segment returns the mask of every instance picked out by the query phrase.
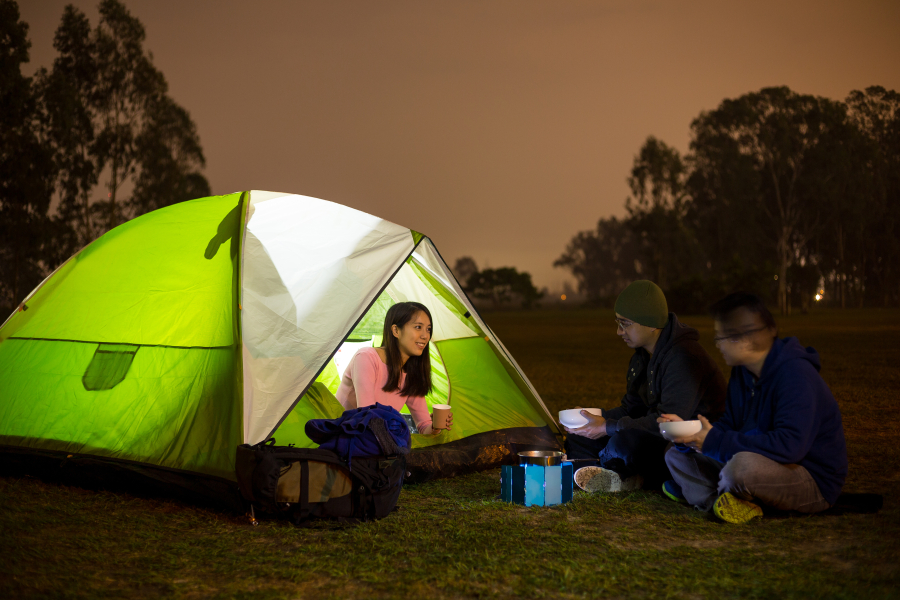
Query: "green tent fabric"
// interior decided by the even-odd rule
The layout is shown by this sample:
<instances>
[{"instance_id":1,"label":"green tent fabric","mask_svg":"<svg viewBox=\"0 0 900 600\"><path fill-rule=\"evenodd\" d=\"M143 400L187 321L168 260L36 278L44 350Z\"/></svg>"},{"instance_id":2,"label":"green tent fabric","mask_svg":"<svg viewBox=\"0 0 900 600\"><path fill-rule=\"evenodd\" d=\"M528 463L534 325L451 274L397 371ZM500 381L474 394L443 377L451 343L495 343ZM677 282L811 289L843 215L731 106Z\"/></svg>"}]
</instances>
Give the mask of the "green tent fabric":
<instances>
[{"instance_id":1,"label":"green tent fabric","mask_svg":"<svg viewBox=\"0 0 900 600\"><path fill-rule=\"evenodd\" d=\"M0 444L76 454L94 454L233 479L233 448L241 442L241 384L234 296L240 194L188 202L139 217L107 233L74 256L37 289L0 329Z\"/></svg>"},{"instance_id":2,"label":"green tent fabric","mask_svg":"<svg viewBox=\"0 0 900 600\"><path fill-rule=\"evenodd\" d=\"M235 448L242 443L258 443L274 435L279 443L312 446L302 429L310 418L335 418L342 410L333 397L348 359L357 348L379 342L384 313L395 302L414 299L427 305L435 318L432 351L434 389L426 401L453 405L454 429L436 436L414 435L414 448L429 452L427 463L434 468L438 449L454 447L456 460L504 432L506 444L556 445L557 428L533 387L472 306L427 236L344 206L303 196L254 191L182 202L139 217L105 234L67 261L30 294L0 328L0 450L82 456L233 482ZM459 464L442 475L466 469Z\"/></svg>"}]
</instances>

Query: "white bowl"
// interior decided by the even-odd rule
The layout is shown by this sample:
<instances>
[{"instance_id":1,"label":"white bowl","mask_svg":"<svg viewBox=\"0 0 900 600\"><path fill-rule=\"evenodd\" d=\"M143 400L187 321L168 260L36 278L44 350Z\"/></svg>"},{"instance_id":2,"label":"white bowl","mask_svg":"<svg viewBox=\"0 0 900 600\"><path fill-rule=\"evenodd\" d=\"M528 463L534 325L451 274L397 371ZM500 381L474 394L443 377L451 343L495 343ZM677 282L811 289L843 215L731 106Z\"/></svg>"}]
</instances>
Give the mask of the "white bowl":
<instances>
[{"instance_id":1,"label":"white bowl","mask_svg":"<svg viewBox=\"0 0 900 600\"><path fill-rule=\"evenodd\" d=\"M702 423L698 420L691 420L689 421L675 421L660 423L659 426L660 431L665 439L672 441L677 438L681 438L693 435L702 429Z\"/></svg>"},{"instance_id":2,"label":"white bowl","mask_svg":"<svg viewBox=\"0 0 900 600\"><path fill-rule=\"evenodd\" d=\"M598 416L602 416L602 410L597 408L588 408L584 409L570 409L559 411L559 420L561 424L569 428L576 428L581 427L587 424L589 420L580 414L582 410Z\"/></svg>"}]
</instances>

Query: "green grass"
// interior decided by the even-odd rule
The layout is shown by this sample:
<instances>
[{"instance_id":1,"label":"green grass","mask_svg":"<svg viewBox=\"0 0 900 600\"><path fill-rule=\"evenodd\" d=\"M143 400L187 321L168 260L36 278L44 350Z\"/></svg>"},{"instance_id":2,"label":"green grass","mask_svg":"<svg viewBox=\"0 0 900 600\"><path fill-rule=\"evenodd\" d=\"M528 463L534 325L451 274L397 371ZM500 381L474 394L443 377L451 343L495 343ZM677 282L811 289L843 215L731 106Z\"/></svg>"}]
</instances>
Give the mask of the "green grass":
<instances>
[{"instance_id":1,"label":"green grass","mask_svg":"<svg viewBox=\"0 0 900 600\"><path fill-rule=\"evenodd\" d=\"M252 528L244 517L172 501L54 485L30 478L0 478L0 597L111 598L473 598L892 598L900 588L900 513L898 509L900 443L894 425L900 381L900 310L819 312L780 320L782 335L795 335L821 352L824 376L841 404L850 453L850 474L845 490L884 493L885 509L873 515L767 517L741 526L725 525L649 491L616 496L577 493L571 505L547 509L526 508L498 502L499 474L497 470L405 488L400 500L401 510L384 520L341 529L325 524L307 530L271 520ZM487 319L541 393L551 412L576 405L612 407L621 395L630 352L615 335L610 310L487 314ZM715 358L710 319L687 317Z\"/></svg>"}]
</instances>

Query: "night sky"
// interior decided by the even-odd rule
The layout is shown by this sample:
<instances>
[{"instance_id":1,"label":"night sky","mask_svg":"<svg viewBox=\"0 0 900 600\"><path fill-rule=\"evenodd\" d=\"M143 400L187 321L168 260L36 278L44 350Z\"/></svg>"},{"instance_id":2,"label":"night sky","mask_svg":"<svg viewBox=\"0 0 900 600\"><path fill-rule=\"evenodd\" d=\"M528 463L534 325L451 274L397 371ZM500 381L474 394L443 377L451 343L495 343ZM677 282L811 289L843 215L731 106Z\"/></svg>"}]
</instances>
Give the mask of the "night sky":
<instances>
[{"instance_id":1,"label":"night sky","mask_svg":"<svg viewBox=\"0 0 900 600\"><path fill-rule=\"evenodd\" d=\"M756 1L751 3L640 1L332 1L125 0L125 5L145 26L154 62L168 80L171 95L196 121L207 160L205 173L215 194L257 189L306 194L351 206L428 234L451 266L457 257L470 254L481 267L513 266L532 273L536 284L557 291L568 274L551 266L576 231L593 228L600 217L623 214L632 159L649 134L686 152L691 119L726 99L768 86L787 85L795 91L844 100L850 91L876 84L900 91L900 1ZM26 73L53 62L52 38L67 1L19 0L23 20L30 24L31 60ZM73 2L96 24L98 0Z\"/></svg>"}]
</instances>

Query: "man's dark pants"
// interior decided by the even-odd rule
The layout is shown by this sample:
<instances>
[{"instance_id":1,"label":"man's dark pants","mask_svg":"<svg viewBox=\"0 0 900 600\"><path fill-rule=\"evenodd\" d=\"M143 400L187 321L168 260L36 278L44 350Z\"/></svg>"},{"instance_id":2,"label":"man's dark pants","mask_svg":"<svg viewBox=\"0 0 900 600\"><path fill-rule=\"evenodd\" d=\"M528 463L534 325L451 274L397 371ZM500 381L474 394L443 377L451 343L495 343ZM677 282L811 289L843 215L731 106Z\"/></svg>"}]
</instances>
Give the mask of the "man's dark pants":
<instances>
[{"instance_id":1,"label":"man's dark pants","mask_svg":"<svg viewBox=\"0 0 900 600\"><path fill-rule=\"evenodd\" d=\"M596 440L572 434L567 434L565 445L566 454L569 459L591 459L598 460L599 466L614 471L624 479L638 474L644 476L644 488L657 489L665 481L671 478L664 456L669 442L659 436L642 430L627 429L608 436L604 436Z\"/></svg>"}]
</instances>

